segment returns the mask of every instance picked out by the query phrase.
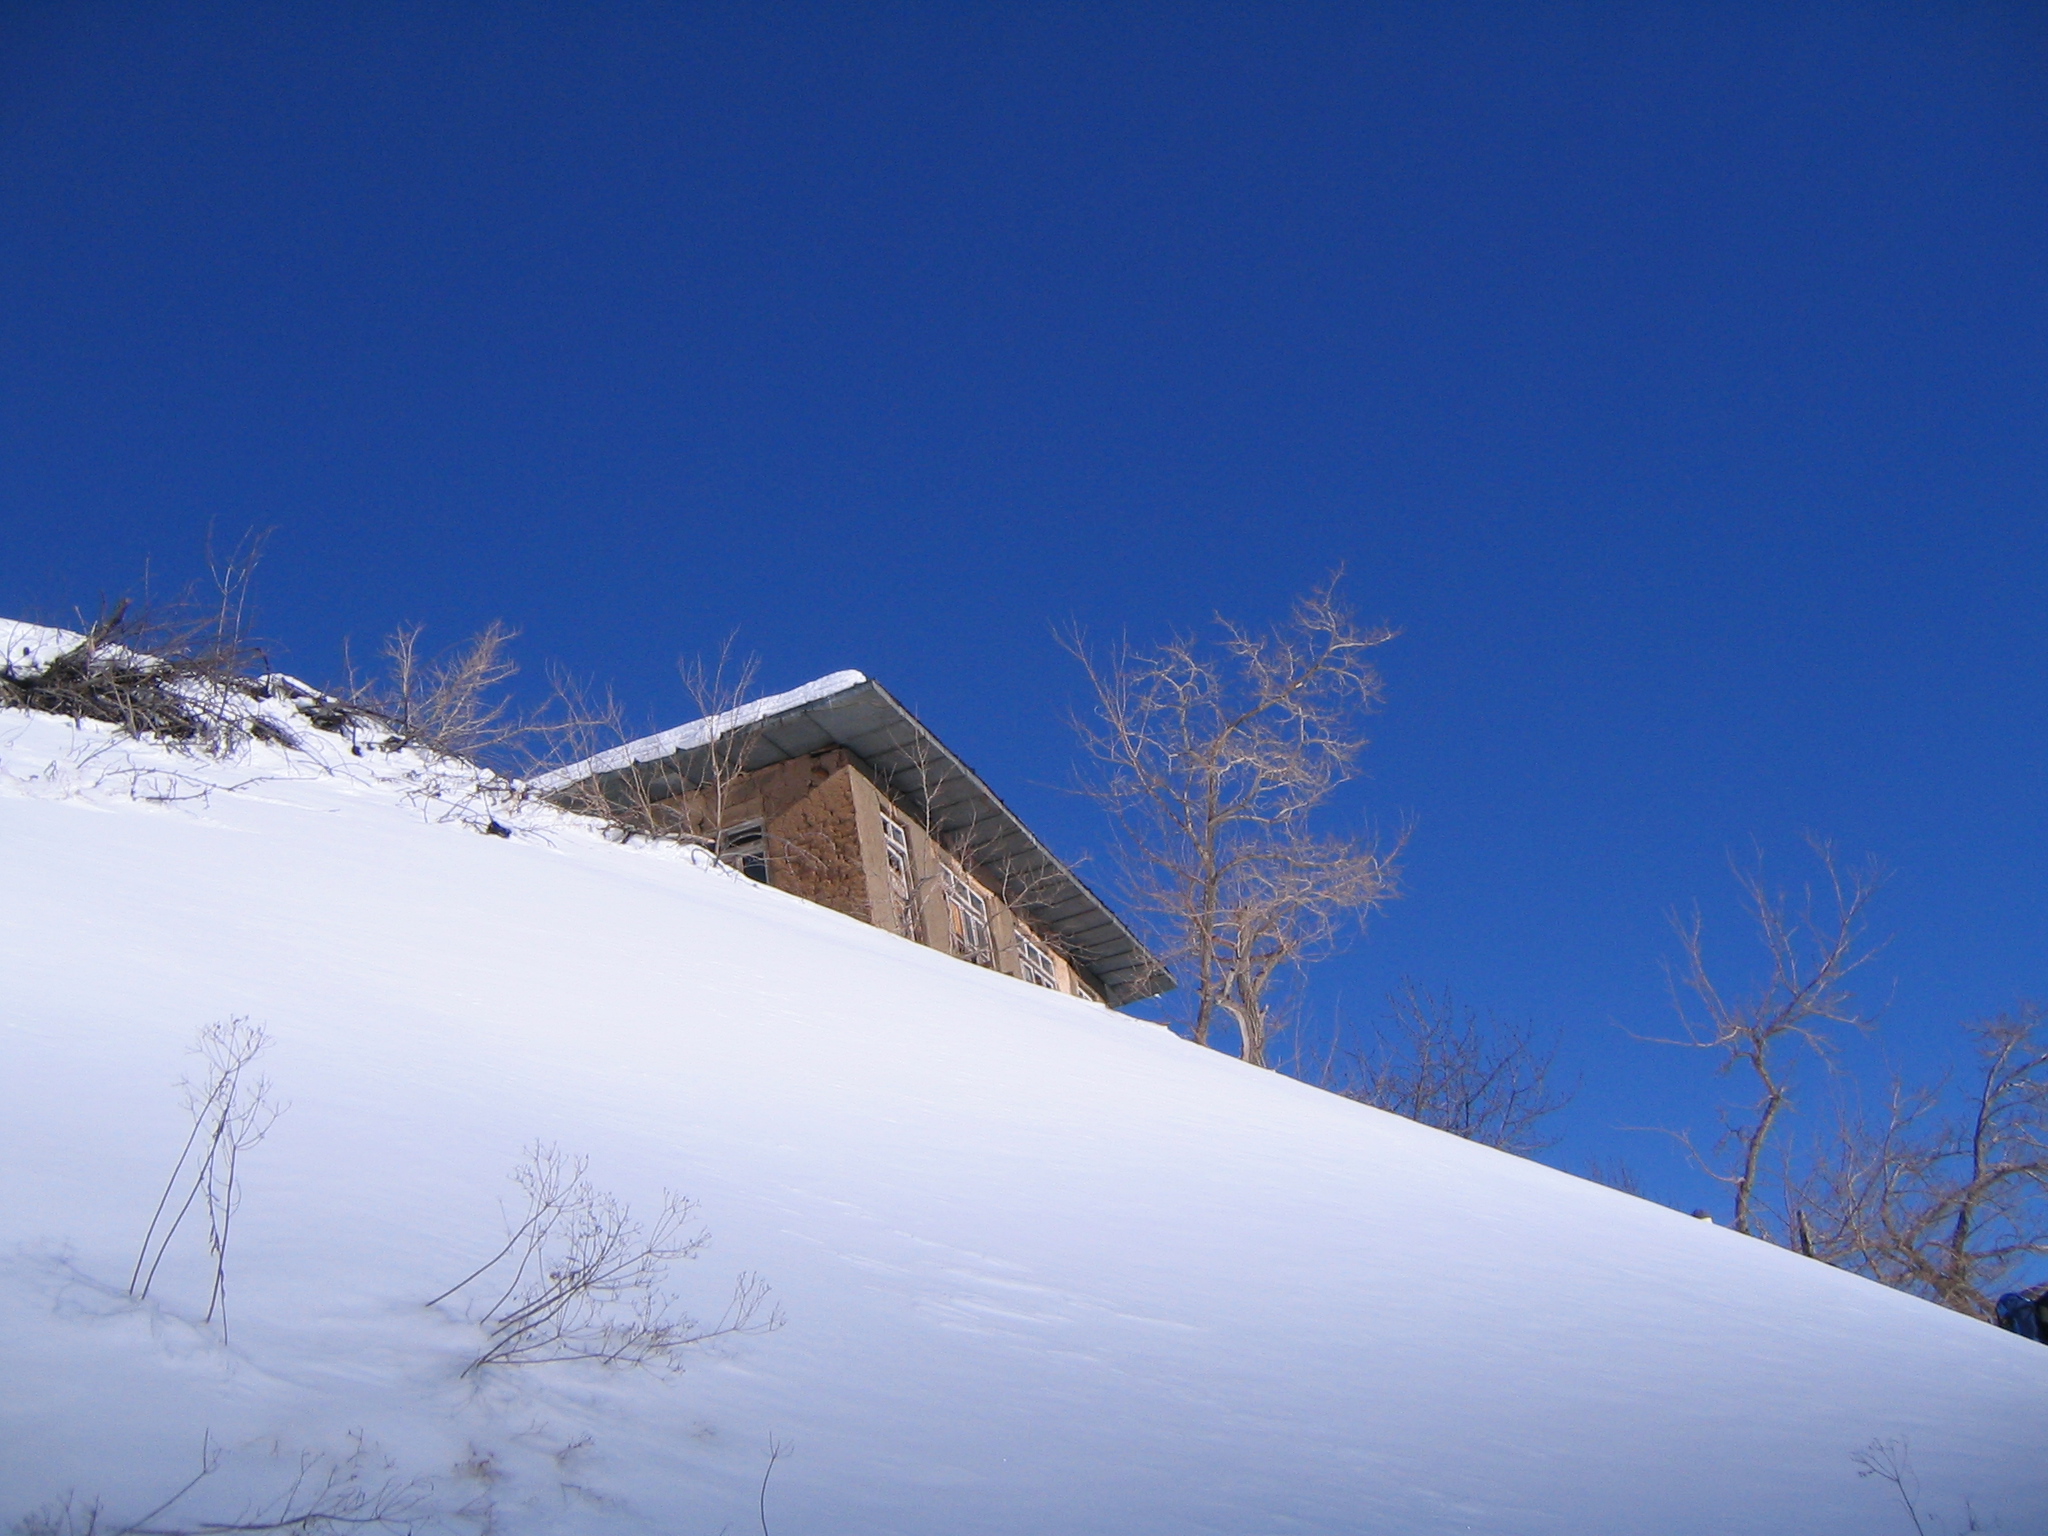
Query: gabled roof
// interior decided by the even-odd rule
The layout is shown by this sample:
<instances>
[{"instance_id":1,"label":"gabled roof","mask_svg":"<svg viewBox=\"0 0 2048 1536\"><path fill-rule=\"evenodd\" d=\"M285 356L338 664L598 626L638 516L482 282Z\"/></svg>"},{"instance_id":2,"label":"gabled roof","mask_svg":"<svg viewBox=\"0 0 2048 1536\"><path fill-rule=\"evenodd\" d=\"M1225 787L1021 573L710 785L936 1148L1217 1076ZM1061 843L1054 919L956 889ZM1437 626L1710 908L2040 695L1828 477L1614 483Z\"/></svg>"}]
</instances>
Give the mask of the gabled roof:
<instances>
[{"instance_id":1,"label":"gabled roof","mask_svg":"<svg viewBox=\"0 0 2048 1536\"><path fill-rule=\"evenodd\" d=\"M880 685L856 671L841 671L791 690L621 746L535 780L543 794L639 768L648 793L665 798L706 780L711 743L737 730L750 735L741 767L749 771L839 746L863 759L885 795L921 820L936 839L963 856L1013 908L1058 943L1103 985L1109 1002L1118 1006L1164 992L1174 985L1166 970L1120 919L999 800L983 781Z\"/></svg>"}]
</instances>

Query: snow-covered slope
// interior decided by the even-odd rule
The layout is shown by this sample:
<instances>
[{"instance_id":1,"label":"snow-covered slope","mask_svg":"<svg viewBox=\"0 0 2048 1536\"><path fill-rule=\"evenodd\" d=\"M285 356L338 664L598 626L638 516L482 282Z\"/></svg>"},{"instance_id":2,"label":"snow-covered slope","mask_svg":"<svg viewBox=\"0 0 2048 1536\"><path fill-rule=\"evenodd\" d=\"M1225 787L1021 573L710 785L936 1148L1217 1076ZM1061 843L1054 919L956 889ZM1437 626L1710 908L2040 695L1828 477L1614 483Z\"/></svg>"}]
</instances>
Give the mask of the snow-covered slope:
<instances>
[{"instance_id":1,"label":"snow-covered slope","mask_svg":"<svg viewBox=\"0 0 2048 1536\"><path fill-rule=\"evenodd\" d=\"M148 1512L218 1451L219 1467L155 1525L233 1518L279 1491L301 1462L413 1483L421 1529L755 1531L774 1440L765 1519L781 1533L1872 1532L1912 1529L1891 1487L1851 1461L1875 1440L1907 1458L1922 1518L2024 1533L2048 1527L2037 1427L2048 1420L2048 1350L1669 1210L1402 1121L1186 1045L1152 1026L961 964L669 851L616 845L545 808L496 813L512 837L485 836L462 784L403 754L354 756L331 735L213 763L20 712L0 715L0 1157L0 1520L73 1494L104 1499L103 1532ZM789 1319L782 1330L696 1351L680 1376L562 1364L461 1376L480 1336L459 1302L422 1306L503 1242L508 1171L537 1138L589 1156L592 1179L648 1210L668 1185L697 1199L713 1241L675 1280L698 1315L715 1314L740 1270L765 1274ZM125 1297L129 1268L188 1125L175 1085L200 1025L246 1015L276 1037L266 1066L289 1110L248 1158L230 1257L233 1341L204 1326L201 1253L179 1248L148 1304Z\"/></svg>"}]
</instances>

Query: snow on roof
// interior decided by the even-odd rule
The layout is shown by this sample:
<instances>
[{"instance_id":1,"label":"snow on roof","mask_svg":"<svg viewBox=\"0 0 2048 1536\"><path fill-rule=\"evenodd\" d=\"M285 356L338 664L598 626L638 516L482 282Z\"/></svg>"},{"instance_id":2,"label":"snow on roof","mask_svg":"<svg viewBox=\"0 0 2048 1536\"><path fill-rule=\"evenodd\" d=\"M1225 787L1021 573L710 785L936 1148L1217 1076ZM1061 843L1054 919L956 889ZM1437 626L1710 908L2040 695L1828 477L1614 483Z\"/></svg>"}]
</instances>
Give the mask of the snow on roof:
<instances>
[{"instance_id":1,"label":"snow on roof","mask_svg":"<svg viewBox=\"0 0 2048 1536\"><path fill-rule=\"evenodd\" d=\"M738 707L626 743L560 769L535 777L533 785L544 793L602 774L702 747L722 735L841 693L869 681L863 673L844 669L780 694L753 700Z\"/></svg>"}]
</instances>

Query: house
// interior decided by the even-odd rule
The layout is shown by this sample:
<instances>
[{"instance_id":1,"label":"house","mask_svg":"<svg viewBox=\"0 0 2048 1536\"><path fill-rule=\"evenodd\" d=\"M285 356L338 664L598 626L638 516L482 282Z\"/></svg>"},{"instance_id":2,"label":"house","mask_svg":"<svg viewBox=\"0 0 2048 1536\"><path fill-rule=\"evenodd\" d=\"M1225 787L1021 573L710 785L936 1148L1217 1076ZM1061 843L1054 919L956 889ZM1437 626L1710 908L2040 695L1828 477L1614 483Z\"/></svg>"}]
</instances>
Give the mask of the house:
<instances>
[{"instance_id":1,"label":"house","mask_svg":"<svg viewBox=\"0 0 2048 1536\"><path fill-rule=\"evenodd\" d=\"M603 811L626 823L695 837L748 876L934 948L1040 986L1120 1007L1171 988L1166 970L1114 913L1007 809L982 780L881 686L858 672L847 671L622 746L545 776L537 786L560 803Z\"/></svg>"}]
</instances>

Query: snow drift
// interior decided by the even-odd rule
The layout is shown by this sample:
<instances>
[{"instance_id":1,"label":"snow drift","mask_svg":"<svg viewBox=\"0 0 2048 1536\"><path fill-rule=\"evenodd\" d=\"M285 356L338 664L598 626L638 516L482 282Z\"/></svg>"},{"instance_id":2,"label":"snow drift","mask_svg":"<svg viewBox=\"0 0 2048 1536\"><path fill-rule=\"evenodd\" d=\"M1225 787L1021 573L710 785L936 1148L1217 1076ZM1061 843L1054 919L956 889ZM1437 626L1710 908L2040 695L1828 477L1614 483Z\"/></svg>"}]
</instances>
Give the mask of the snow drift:
<instances>
[{"instance_id":1,"label":"snow drift","mask_svg":"<svg viewBox=\"0 0 2048 1536\"><path fill-rule=\"evenodd\" d=\"M6 878L0 1137L9 1176L0 1208L0 1520L97 1497L109 1532L202 1477L154 1528L244 1519L328 1478L403 1493L416 1530L772 1532L1870 1532L1913 1528L1894 1488L1852 1459L1875 1442L1897 1459L1928 1528L2048 1526L2035 1427L2048 1418L2048 1354L2037 1345L1706 1223L1197 1050L1150 1025L959 963L672 850L609 844L594 827L422 758L311 729L271 700L298 747L252 740L226 761L125 739L110 725L0 712L0 866ZM789 1321L778 1331L697 1347L680 1375L562 1363L464 1374L480 1335L461 1301L423 1305L504 1243L513 1167L536 1140L589 1157L591 1180L651 1213L668 1187L696 1199L711 1241L670 1283L692 1313L715 1316L743 1270L765 1275ZM275 1037L264 1064L286 1112L246 1160L228 1267L233 1336L204 1325L205 1255L185 1242L146 1303L127 1296L127 1275L189 1123L176 1086L198 1028L239 1016Z\"/></svg>"}]
</instances>

